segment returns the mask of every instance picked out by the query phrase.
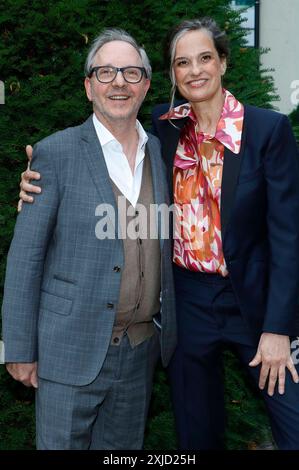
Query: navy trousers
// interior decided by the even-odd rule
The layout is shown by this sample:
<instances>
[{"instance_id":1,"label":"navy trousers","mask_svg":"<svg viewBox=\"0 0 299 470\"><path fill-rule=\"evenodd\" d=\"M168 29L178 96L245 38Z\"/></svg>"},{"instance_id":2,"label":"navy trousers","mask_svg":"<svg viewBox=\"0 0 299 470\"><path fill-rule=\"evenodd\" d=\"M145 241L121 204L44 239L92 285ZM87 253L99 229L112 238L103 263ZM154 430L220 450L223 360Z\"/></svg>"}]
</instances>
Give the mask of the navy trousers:
<instances>
[{"instance_id":1,"label":"navy trousers","mask_svg":"<svg viewBox=\"0 0 299 470\"><path fill-rule=\"evenodd\" d=\"M261 367L250 368L248 364L256 354L257 346L240 312L229 278L224 278L219 275L193 272L175 266L175 279L178 325L178 346L168 370L170 379L179 445L180 449L207 450L224 448L225 417L224 398L224 382L222 362L222 346L231 346L257 385ZM277 389L271 398L267 393L267 388L262 392L269 414L273 436L278 449L299 450L299 384L294 383L290 373L286 370L285 394L279 395Z\"/></svg>"}]
</instances>

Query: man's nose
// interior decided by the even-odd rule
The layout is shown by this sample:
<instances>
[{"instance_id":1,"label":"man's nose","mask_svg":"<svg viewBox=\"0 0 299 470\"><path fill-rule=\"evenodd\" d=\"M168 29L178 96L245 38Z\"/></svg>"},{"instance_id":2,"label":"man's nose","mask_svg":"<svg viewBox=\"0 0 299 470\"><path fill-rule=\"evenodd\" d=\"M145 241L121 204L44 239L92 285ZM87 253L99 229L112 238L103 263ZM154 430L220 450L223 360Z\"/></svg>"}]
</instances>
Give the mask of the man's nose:
<instances>
[{"instance_id":1,"label":"man's nose","mask_svg":"<svg viewBox=\"0 0 299 470\"><path fill-rule=\"evenodd\" d=\"M125 79L124 78L123 73L119 70L118 70L115 78L112 83L113 84L120 87L124 86L126 83Z\"/></svg>"}]
</instances>

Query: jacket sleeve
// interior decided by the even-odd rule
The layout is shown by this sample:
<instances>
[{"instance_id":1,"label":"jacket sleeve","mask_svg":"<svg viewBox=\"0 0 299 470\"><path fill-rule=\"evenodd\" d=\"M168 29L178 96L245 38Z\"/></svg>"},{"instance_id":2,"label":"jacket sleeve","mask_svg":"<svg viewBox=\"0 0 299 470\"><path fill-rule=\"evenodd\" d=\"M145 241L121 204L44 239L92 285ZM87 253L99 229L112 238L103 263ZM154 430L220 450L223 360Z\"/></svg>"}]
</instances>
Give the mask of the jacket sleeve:
<instances>
[{"instance_id":1,"label":"jacket sleeve","mask_svg":"<svg viewBox=\"0 0 299 470\"><path fill-rule=\"evenodd\" d=\"M2 326L5 349L5 362L32 362L37 360L37 331L40 291L45 259L48 245L54 229L58 204L58 184L50 149L48 144L43 141L34 147L31 168L41 173L41 195L35 195L35 200L33 204L25 203L17 219L12 242L8 253L2 312Z\"/></svg>"},{"instance_id":2,"label":"jacket sleeve","mask_svg":"<svg viewBox=\"0 0 299 470\"><path fill-rule=\"evenodd\" d=\"M267 218L268 236L270 251L267 308L262 331L273 333L291 335L295 330L298 312L299 286L299 184L298 149L287 116L281 115L274 128L265 153L264 166L266 182L267 206Z\"/></svg>"}]
</instances>

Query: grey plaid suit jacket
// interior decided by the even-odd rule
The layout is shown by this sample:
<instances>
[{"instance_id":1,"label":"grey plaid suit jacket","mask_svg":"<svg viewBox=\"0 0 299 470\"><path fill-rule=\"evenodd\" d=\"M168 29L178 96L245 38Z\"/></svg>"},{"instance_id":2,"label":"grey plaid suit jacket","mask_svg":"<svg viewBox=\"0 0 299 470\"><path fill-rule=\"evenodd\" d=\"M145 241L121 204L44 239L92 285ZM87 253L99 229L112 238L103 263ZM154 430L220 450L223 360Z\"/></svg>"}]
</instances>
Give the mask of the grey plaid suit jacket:
<instances>
[{"instance_id":1,"label":"grey plaid suit jacket","mask_svg":"<svg viewBox=\"0 0 299 470\"><path fill-rule=\"evenodd\" d=\"M2 309L3 319L3 334L6 362L29 362L38 361L38 372L40 377L66 384L85 385L93 381L100 371L109 346L119 294L121 272L112 268L124 265L123 243L117 236L117 222L114 226L115 239L98 239L95 234L95 227L98 220L94 212L99 204L111 204L117 215L117 208L102 150L95 131L91 116L83 125L69 128L45 138L35 146L31 168L42 174L42 193L35 198L34 204L25 204L17 219L14 235L8 255L4 297ZM163 365L167 365L174 350L176 342L176 327L173 282L171 263L171 241L160 237L161 255L162 302L161 317L162 328L160 338ZM170 203L164 165L161 158L159 141L150 134L147 147L151 163L155 204Z\"/></svg>"}]
</instances>

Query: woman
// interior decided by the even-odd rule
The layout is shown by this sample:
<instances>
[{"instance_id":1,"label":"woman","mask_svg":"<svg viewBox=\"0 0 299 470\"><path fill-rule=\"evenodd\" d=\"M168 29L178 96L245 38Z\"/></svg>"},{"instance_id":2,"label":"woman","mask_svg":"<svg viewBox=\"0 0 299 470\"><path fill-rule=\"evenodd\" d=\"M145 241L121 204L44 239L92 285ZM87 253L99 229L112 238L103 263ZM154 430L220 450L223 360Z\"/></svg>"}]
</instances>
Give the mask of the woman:
<instances>
[{"instance_id":1,"label":"woman","mask_svg":"<svg viewBox=\"0 0 299 470\"><path fill-rule=\"evenodd\" d=\"M225 423L221 348L225 345L232 346L259 387L268 407L274 438L279 449L299 449L299 393L298 376L290 354L290 338L296 335L296 317L299 277L299 176L297 148L288 120L281 114L244 105L222 87L222 78L226 70L228 55L228 40L211 18L183 22L173 30L170 45L172 92L171 107L162 105L156 108L153 115L154 128L161 141L163 155L169 170L169 180L176 208L174 249L173 253L179 334L178 347L169 370L180 449L223 449ZM173 109L174 95L176 87L187 102ZM30 172L25 175L34 178Z\"/></svg>"},{"instance_id":2,"label":"woman","mask_svg":"<svg viewBox=\"0 0 299 470\"><path fill-rule=\"evenodd\" d=\"M170 375L180 447L190 449L218 449L223 447L225 422L221 348L225 345L232 346L262 392L268 409L275 441L279 449L299 449L299 393L298 376L290 354L290 337L295 336L299 273L299 185L297 148L287 118L275 112L242 105L229 91L222 89L222 78L226 70L229 51L227 38L212 19L185 21L175 28L170 39L170 72L172 83L172 98L170 110L165 113L166 107L157 107L153 114L154 129L161 141L163 156L168 166L176 210L175 219L174 266L179 339L178 346L170 368ZM173 99L176 87L188 102L173 108Z\"/></svg>"}]
</instances>

